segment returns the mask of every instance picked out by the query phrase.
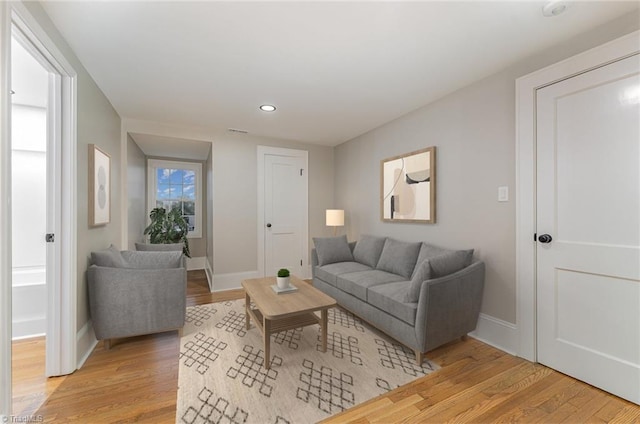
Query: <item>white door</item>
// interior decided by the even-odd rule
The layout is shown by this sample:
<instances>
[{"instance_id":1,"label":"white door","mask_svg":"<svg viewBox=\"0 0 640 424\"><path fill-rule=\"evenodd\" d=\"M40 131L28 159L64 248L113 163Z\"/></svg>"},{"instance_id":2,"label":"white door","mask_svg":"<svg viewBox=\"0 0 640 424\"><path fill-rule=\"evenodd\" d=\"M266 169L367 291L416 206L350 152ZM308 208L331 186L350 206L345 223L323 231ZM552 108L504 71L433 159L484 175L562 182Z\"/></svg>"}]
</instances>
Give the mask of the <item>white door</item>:
<instances>
[{"instance_id":1,"label":"white door","mask_svg":"<svg viewBox=\"0 0 640 424\"><path fill-rule=\"evenodd\" d=\"M640 58L636 55L537 90L537 353L539 362L633 402L640 404Z\"/></svg>"},{"instance_id":2,"label":"white door","mask_svg":"<svg viewBox=\"0 0 640 424\"><path fill-rule=\"evenodd\" d=\"M288 268L292 274L304 278L308 254L307 225L307 152L301 151L291 151L287 149L271 149L262 153L263 166L264 200L263 206L264 262L264 276L275 276L280 268Z\"/></svg>"}]
</instances>

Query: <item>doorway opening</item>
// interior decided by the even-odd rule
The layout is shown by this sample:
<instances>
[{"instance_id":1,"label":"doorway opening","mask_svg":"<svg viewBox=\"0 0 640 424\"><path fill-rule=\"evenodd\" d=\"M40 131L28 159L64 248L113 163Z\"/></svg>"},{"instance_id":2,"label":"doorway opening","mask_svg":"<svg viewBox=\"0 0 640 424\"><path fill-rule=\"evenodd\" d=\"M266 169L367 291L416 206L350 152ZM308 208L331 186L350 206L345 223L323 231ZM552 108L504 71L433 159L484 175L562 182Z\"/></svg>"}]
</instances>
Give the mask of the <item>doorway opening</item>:
<instances>
[{"instance_id":1,"label":"doorway opening","mask_svg":"<svg viewBox=\"0 0 640 424\"><path fill-rule=\"evenodd\" d=\"M31 47L16 29L12 27L11 50L11 124L12 236L12 349L14 353L13 370L13 384L15 388L13 400L14 413L32 414L31 408L38 406L30 399L22 399L19 387L35 380L46 386L47 283L47 256L52 254L48 250L45 236L51 228L48 217L55 219L55 211L48 206L52 204L49 173L55 173L55 165L50 156L56 152L50 149L53 128L51 108L49 94L60 91L55 87L56 79L43 64L44 59L30 51ZM29 359L28 365L22 362L27 352Z\"/></svg>"}]
</instances>

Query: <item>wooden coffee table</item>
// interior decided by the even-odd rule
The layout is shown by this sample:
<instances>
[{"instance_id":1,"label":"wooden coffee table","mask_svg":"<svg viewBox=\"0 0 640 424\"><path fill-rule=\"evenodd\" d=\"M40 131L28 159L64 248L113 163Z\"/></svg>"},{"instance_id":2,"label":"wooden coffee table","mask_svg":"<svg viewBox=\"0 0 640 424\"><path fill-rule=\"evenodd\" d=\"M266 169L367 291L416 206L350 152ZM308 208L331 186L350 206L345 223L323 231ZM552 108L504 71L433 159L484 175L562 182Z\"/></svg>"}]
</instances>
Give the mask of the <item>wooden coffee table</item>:
<instances>
[{"instance_id":1,"label":"wooden coffee table","mask_svg":"<svg viewBox=\"0 0 640 424\"><path fill-rule=\"evenodd\" d=\"M327 343L327 311L336 305L336 300L313 287L309 284L291 275L290 283L299 289L294 292L276 294L270 287L276 283L276 277L271 277L243 280L242 285L245 290L246 329L250 329L250 317L254 320L262 334L264 342L264 365L265 369L270 369L270 336L275 333L292 329L316 324L320 324L322 339L322 351L326 353ZM251 309L251 301L257 308ZM320 311L320 317L317 316L316 311Z\"/></svg>"}]
</instances>

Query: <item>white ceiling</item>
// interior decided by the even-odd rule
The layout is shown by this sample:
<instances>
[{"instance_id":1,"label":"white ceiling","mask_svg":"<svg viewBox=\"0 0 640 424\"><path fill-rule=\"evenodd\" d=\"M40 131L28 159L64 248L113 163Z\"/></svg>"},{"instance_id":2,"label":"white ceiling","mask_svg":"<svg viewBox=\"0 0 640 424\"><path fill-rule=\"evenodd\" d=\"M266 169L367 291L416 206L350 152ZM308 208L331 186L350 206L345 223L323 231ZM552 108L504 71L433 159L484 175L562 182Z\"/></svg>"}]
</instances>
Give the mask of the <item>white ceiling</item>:
<instances>
[{"instance_id":1,"label":"white ceiling","mask_svg":"<svg viewBox=\"0 0 640 424\"><path fill-rule=\"evenodd\" d=\"M135 133L128 133L140 148L146 156L154 156L167 158L190 159L202 161L208 158L211 147L211 143L195 140L175 138L176 137L165 137L154 135Z\"/></svg>"},{"instance_id":2,"label":"white ceiling","mask_svg":"<svg viewBox=\"0 0 640 424\"><path fill-rule=\"evenodd\" d=\"M211 129L213 136L231 128L243 129L252 134L333 146L366 132L539 51L638 8L639 2L573 2L564 14L547 19L540 13L545 2L325 2L135 2L52 2L44 2L44 8L121 117ZM260 112L257 106L270 102L279 108L275 113Z\"/></svg>"}]
</instances>

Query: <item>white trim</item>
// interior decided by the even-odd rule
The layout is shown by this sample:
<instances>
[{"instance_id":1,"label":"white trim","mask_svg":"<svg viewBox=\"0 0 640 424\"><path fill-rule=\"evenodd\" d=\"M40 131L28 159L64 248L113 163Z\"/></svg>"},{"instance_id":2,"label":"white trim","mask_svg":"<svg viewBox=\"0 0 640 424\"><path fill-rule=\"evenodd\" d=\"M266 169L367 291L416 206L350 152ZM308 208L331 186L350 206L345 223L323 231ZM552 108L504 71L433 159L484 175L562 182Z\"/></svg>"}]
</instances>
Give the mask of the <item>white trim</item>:
<instances>
[{"instance_id":1,"label":"white trim","mask_svg":"<svg viewBox=\"0 0 640 424\"><path fill-rule=\"evenodd\" d=\"M209 289L212 293L213 289L213 268L211 265L208 257L205 257L205 273L207 278Z\"/></svg>"},{"instance_id":2,"label":"white trim","mask_svg":"<svg viewBox=\"0 0 640 424\"><path fill-rule=\"evenodd\" d=\"M186 258L186 262L187 268L188 271L193 270L200 270L205 269L205 265L206 259L205 257L193 257L191 258Z\"/></svg>"},{"instance_id":3,"label":"white trim","mask_svg":"<svg viewBox=\"0 0 640 424\"><path fill-rule=\"evenodd\" d=\"M198 162L186 162L175 160L153 159L147 159L147 214L150 214L151 210L156 207L156 187L156 168L172 168L193 170L195 173L195 194L196 198L195 205L196 219L194 231L188 233L187 238L203 238L202 226L203 218L203 192L202 187L203 185L202 164Z\"/></svg>"},{"instance_id":4,"label":"white trim","mask_svg":"<svg viewBox=\"0 0 640 424\"><path fill-rule=\"evenodd\" d=\"M536 164L535 103L536 91L541 88L640 52L640 30L627 35L520 78L516 80L516 190L517 194L516 213L516 315L519 338L517 355L532 361L536 361L536 272L535 243L532 236L536 232L535 171Z\"/></svg>"},{"instance_id":5,"label":"white trim","mask_svg":"<svg viewBox=\"0 0 640 424\"><path fill-rule=\"evenodd\" d=\"M483 313L480 313L476 328L469 336L513 355L516 355L518 343L518 334L517 327L513 324Z\"/></svg>"},{"instance_id":6,"label":"white trim","mask_svg":"<svg viewBox=\"0 0 640 424\"><path fill-rule=\"evenodd\" d=\"M262 275L257 271L242 272L236 273L218 274L214 274L214 281L215 283L212 292L217 292L224 291L241 288L241 282L246 279L258 278Z\"/></svg>"},{"instance_id":7,"label":"white trim","mask_svg":"<svg viewBox=\"0 0 640 424\"><path fill-rule=\"evenodd\" d=\"M77 185L76 170L77 166L76 113L77 74L61 52L22 3L16 1L12 6L12 22L27 38L61 78L60 94L61 98L61 109L55 111L61 122L61 127L56 130L60 133L61 179L55 183L60 197L59 202L59 217L56 223L55 257L59 268L53 281L48 284L48 322L46 352L46 372L47 376L68 374L76 370L76 346L74 338L77 318L77 206L76 195Z\"/></svg>"},{"instance_id":8,"label":"white trim","mask_svg":"<svg viewBox=\"0 0 640 424\"><path fill-rule=\"evenodd\" d=\"M42 332L46 327L47 322L46 317L36 317L28 319L20 320L14 320L12 323L12 334L17 336L12 336L12 341L36 337L41 336L46 336L46 332Z\"/></svg>"},{"instance_id":9,"label":"white trim","mask_svg":"<svg viewBox=\"0 0 640 424\"><path fill-rule=\"evenodd\" d=\"M303 269L309 268L307 275L310 275L309 247L309 193L308 178L309 174L308 157L308 151L303 150L257 145L257 152L257 239L258 243L257 248L257 255L258 277L265 277L265 222L264 217L265 213L264 206L265 197L264 164L264 158L266 154L302 158L304 161L305 197L303 214L302 233L302 251Z\"/></svg>"},{"instance_id":10,"label":"white trim","mask_svg":"<svg viewBox=\"0 0 640 424\"><path fill-rule=\"evenodd\" d=\"M80 358L77 363L77 369L81 368L89 357L95 348L98 342L93 329L92 320L89 320L77 333L75 337L76 341L77 350L79 358Z\"/></svg>"},{"instance_id":11,"label":"white trim","mask_svg":"<svg viewBox=\"0 0 640 424\"><path fill-rule=\"evenodd\" d=\"M10 83L11 5L7 2L0 2L0 418L8 418L12 411L12 361L11 357L12 321L12 305L11 301L12 289L10 282L12 278L11 235L11 137L10 129L11 114Z\"/></svg>"}]
</instances>

